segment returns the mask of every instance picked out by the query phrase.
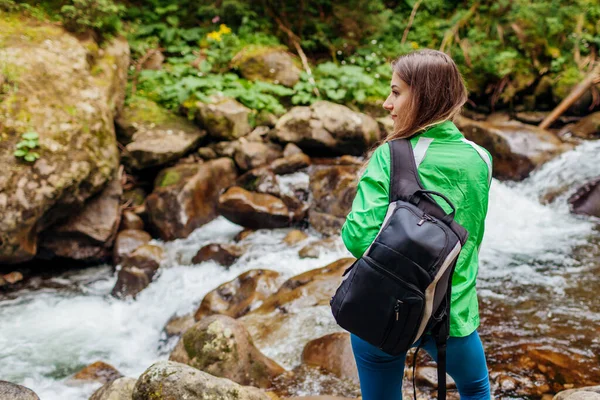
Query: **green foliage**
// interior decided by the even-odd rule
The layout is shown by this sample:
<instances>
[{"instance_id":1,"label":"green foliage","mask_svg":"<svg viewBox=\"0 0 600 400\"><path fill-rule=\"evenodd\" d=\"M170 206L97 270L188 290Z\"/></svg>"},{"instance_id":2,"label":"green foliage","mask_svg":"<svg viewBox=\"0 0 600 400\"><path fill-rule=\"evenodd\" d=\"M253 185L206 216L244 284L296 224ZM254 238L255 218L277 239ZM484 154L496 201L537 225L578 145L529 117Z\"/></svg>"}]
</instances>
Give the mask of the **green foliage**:
<instances>
[{"instance_id":1,"label":"green foliage","mask_svg":"<svg viewBox=\"0 0 600 400\"><path fill-rule=\"evenodd\" d=\"M25 133L21 135L21 141L16 144L16 149L13 154L15 157L20 158L27 162L33 162L40 157L39 153L35 152L34 149L38 148L39 144L39 135L35 132L31 131Z\"/></svg>"},{"instance_id":2,"label":"green foliage","mask_svg":"<svg viewBox=\"0 0 600 400\"><path fill-rule=\"evenodd\" d=\"M285 110L280 101L280 97L288 97L294 94L292 90L283 86L264 82L252 82L242 78L233 73L216 74L210 72L209 64L204 64L204 73L186 63L186 58L176 59L176 64L167 64L164 69L159 71L145 70L140 74L137 94L151 99L169 109L177 109L185 102L192 100L198 100L210 103L212 96L217 94L236 99L246 106L258 112L263 110L277 114L282 114Z\"/></svg>"},{"instance_id":3,"label":"green foliage","mask_svg":"<svg viewBox=\"0 0 600 400\"><path fill-rule=\"evenodd\" d=\"M0 11L11 12L15 11L18 9L18 5L12 0L0 0Z\"/></svg>"},{"instance_id":4,"label":"green foliage","mask_svg":"<svg viewBox=\"0 0 600 400\"><path fill-rule=\"evenodd\" d=\"M257 111L280 112L291 104L309 104L319 98L359 106L387 96L390 74L389 62L399 55L423 48L443 49L456 61L476 102L501 103L509 104L532 92L542 77L549 77L553 83L556 102L581 78L600 50L600 3L596 0L422 0L409 26L410 15L418 0L391 1L387 0L223 0L216 2L208 0L160 0L128 1L126 11L121 0L70 0L68 5L56 0L30 1L0 0L0 9L11 10L17 7L32 14L45 12L49 16L59 3L65 24L77 31L92 29L101 36L120 32L120 16L131 47L133 60L137 60L152 49L160 48L167 58L164 70L132 73L131 77L138 80L138 92L174 110L188 99L206 99L217 92L230 95ZM239 77L231 65L232 57L248 45L284 45L296 52L286 29L292 30L312 64L314 82L305 74L293 89L247 81Z\"/></svg>"},{"instance_id":5,"label":"green foliage","mask_svg":"<svg viewBox=\"0 0 600 400\"><path fill-rule=\"evenodd\" d=\"M83 32L91 30L97 34L99 38L105 38L117 34L121 29L121 22L120 18L123 14L125 10L124 6L116 3L112 0L70 0L70 4L65 5L61 7L60 12L62 16L65 28L74 32Z\"/></svg>"},{"instance_id":6,"label":"green foliage","mask_svg":"<svg viewBox=\"0 0 600 400\"><path fill-rule=\"evenodd\" d=\"M386 65L375 66L375 71L370 71L371 67L364 68L357 65L338 65L332 62L319 64L314 73L314 79L321 98L338 103L346 104L363 105L372 99L385 98L389 91L389 81L391 77L391 69ZM294 88L295 94L292 98L292 104L309 104L319 99L316 94L307 74L303 73L300 81ZM360 58L356 56L353 60Z\"/></svg>"}]
</instances>

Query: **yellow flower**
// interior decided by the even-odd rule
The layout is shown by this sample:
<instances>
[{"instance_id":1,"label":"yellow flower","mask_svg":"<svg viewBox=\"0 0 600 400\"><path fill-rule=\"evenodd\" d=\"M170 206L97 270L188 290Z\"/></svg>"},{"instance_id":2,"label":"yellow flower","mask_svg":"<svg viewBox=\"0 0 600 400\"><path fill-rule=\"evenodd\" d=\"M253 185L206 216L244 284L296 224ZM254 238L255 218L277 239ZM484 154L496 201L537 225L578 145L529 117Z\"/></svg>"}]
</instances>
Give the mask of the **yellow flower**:
<instances>
[{"instance_id":1,"label":"yellow flower","mask_svg":"<svg viewBox=\"0 0 600 400\"><path fill-rule=\"evenodd\" d=\"M559 49L555 47L549 47L546 49L548 54L553 58L557 58L560 57L561 54L560 49Z\"/></svg>"},{"instance_id":2,"label":"yellow flower","mask_svg":"<svg viewBox=\"0 0 600 400\"><path fill-rule=\"evenodd\" d=\"M419 47L418 43L413 41L412 43L411 41L411 46L413 49L417 49Z\"/></svg>"},{"instance_id":3,"label":"yellow flower","mask_svg":"<svg viewBox=\"0 0 600 400\"><path fill-rule=\"evenodd\" d=\"M220 26L219 33L223 34L227 34L231 33L231 29L224 24L221 24Z\"/></svg>"},{"instance_id":4,"label":"yellow flower","mask_svg":"<svg viewBox=\"0 0 600 400\"><path fill-rule=\"evenodd\" d=\"M220 42L221 40L221 33L216 31L213 31L207 35L207 38L210 39Z\"/></svg>"}]
</instances>

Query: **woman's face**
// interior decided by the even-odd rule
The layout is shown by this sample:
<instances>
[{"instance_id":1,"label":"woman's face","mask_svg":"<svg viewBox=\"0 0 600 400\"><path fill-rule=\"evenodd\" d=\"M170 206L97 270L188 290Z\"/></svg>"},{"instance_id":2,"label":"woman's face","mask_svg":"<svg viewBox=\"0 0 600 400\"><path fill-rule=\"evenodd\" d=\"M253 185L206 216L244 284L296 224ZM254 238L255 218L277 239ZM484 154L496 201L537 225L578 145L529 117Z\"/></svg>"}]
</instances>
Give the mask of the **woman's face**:
<instances>
[{"instance_id":1,"label":"woman's face","mask_svg":"<svg viewBox=\"0 0 600 400\"><path fill-rule=\"evenodd\" d=\"M391 92L383 105L384 109L388 110L393 118L395 127L402 121L407 119L405 114L408 110L408 104L410 93L410 87L394 73L391 82Z\"/></svg>"}]
</instances>

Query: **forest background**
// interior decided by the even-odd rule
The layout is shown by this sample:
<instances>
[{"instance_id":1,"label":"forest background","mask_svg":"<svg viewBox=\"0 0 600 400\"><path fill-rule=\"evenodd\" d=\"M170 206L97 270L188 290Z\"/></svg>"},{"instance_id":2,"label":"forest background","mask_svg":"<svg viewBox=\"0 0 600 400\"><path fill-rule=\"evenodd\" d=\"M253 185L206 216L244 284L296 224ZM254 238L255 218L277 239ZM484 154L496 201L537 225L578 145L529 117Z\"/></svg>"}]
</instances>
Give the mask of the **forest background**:
<instances>
[{"instance_id":1,"label":"forest background","mask_svg":"<svg viewBox=\"0 0 600 400\"><path fill-rule=\"evenodd\" d=\"M83 35L92 35L101 42L116 35L128 37L133 59L128 88L128 100L137 97L149 98L170 109L182 110L186 102L204 101L217 92L235 98L253 111L252 117L264 112L280 115L290 106L310 104L320 99L341 103L363 111L376 113L389 90L390 61L399 55L416 49L431 48L448 52L458 64L470 93L468 108L486 113L501 109L514 111L549 110L556 106L593 67L600 47L600 3L595 0L496 0L492 1L400 0L263 0L249 1L237 0L201 1L181 0L115 1L111 0L31 1L0 0L0 9L28 14L39 19L60 22L68 29ZM264 46L282 47L297 55L306 56L305 62L298 58L298 65L303 71L300 81L290 88L274 82L252 81L243 78L235 61L239 51L251 52ZM160 70L145 70L142 63L159 50L166 59ZM593 98L579 109L571 107L570 113L586 114L599 104L596 88L591 93Z\"/></svg>"}]
</instances>

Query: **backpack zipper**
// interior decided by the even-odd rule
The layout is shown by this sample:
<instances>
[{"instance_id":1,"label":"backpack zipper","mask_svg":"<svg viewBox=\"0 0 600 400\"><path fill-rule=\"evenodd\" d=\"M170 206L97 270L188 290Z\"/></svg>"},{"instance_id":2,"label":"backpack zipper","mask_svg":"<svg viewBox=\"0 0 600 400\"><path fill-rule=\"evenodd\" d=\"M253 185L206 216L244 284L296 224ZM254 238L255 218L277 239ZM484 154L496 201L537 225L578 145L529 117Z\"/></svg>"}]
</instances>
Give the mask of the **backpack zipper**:
<instances>
[{"instance_id":1,"label":"backpack zipper","mask_svg":"<svg viewBox=\"0 0 600 400\"><path fill-rule=\"evenodd\" d=\"M399 314L400 306L403 302L402 301L397 299L396 302L395 307L394 305L394 310L396 314L396 321L400 320L399 319Z\"/></svg>"},{"instance_id":2,"label":"backpack zipper","mask_svg":"<svg viewBox=\"0 0 600 400\"><path fill-rule=\"evenodd\" d=\"M391 332L394 328L395 322L399 322L399 316L400 306L404 303L400 300L396 298L396 302L394 306L395 317L395 321L393 320L389 322L387 327L386 328L383 339L378 347L381 349L387 340Z\"/></svg>"},{"instance_id":3,"label":"backpack zipper","mask_svg":"<svg viewBox=\"0 0 600 400\"><path fill-rule=\"evenodd\" d=\"M365 259L370 267L389 277L410 290L424 300L425 296L414 284L405 281L392 272L383 267L375 260L368 256L363 256L363 259Z\"/></svg>"},{"instance_id":4,"label":"backpack zipper","mask_svg":"<svg viewBox=\"0 0 600 400\"><path fill-rule=\"evenodd\" d=\"M434 222L433 218L427 214L423 214L423 216L421 220L417 223L418 226L422 226L425 221Z\"/></svg>"}]
</instances>

